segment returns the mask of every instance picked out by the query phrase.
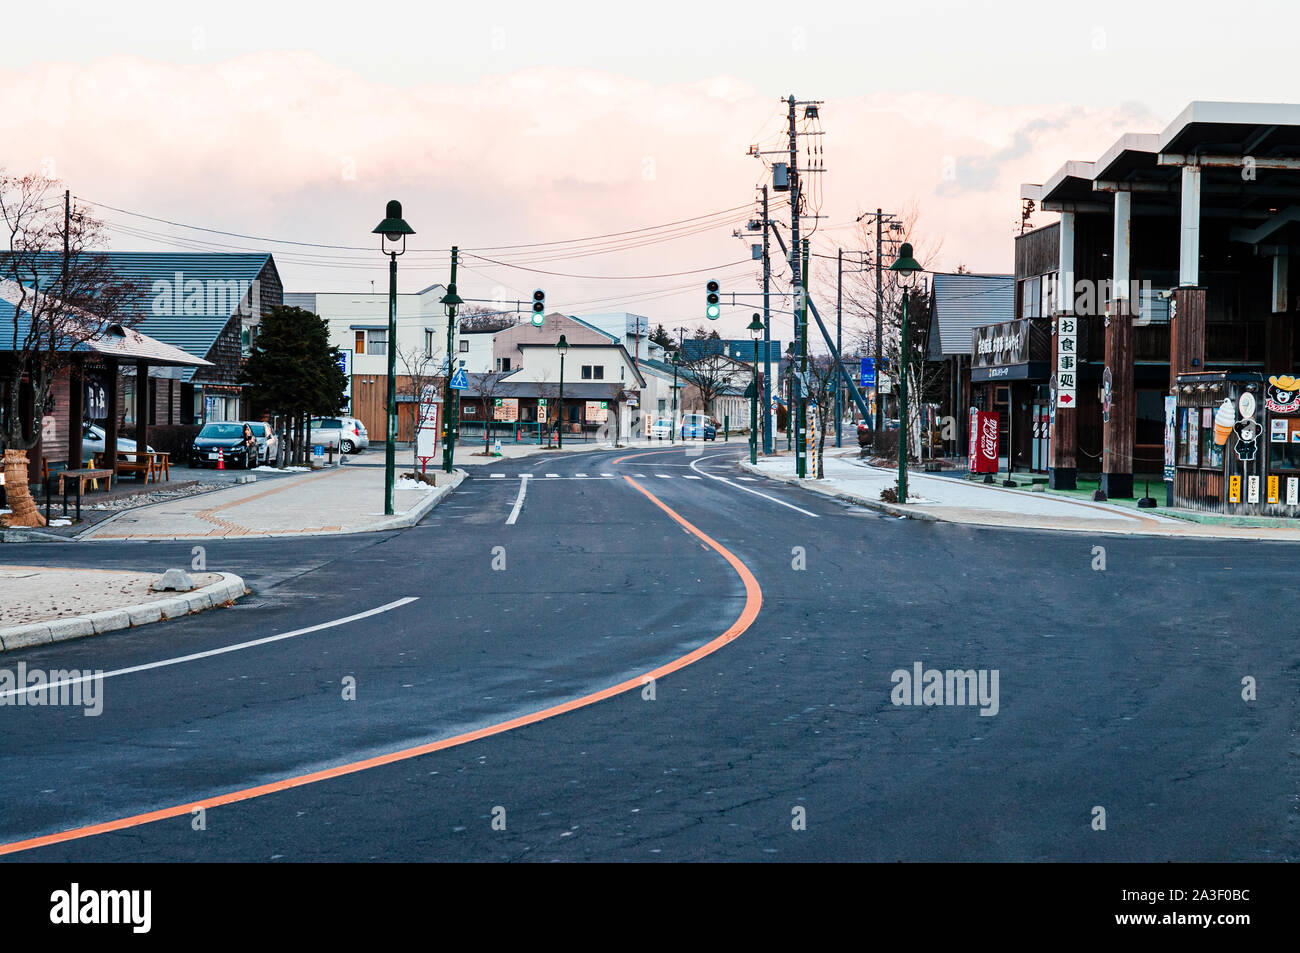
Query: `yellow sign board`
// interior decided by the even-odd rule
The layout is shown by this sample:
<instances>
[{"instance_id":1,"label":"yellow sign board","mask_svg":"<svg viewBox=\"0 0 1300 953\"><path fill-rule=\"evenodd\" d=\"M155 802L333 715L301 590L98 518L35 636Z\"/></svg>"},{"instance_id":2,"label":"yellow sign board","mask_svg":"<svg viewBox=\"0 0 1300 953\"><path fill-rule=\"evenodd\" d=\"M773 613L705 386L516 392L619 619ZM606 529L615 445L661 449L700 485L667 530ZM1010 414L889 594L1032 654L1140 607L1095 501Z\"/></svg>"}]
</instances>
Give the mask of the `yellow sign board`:
<instances>
[{"instance_id":1,"label":"yellow sign board","mask_svg":"<svg viewBox=\"0 0 1300 953\"><path fill-rule=\"evenodd\" d=\"M1232 475L1229 479L1229 491L1228 500L1232 503L1239 503L1241 499L1241 479L1240 475Z\"/></svg>"},{"instance_id":2,"label":"yellow sign board","mask_svg":"<svg viewBox=\"0 0 1300 953\"><path fill-rule=\"evenodd\" d=\"M1279 485L1280 481L1278 476L1269 476L1267 479L1267 502L1271 504L1275 504L1279 502Z\"/></svg>"}]
</instances>

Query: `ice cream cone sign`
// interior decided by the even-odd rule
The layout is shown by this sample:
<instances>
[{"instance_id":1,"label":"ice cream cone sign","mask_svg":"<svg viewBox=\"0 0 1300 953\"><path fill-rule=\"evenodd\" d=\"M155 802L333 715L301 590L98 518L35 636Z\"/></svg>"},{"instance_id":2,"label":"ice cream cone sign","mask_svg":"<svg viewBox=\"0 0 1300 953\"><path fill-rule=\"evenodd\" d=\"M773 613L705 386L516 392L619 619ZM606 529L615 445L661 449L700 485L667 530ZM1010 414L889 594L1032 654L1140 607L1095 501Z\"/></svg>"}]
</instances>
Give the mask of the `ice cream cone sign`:
<instances>
[{"instance_id":1,"label":"ice cream cone sign","mask_svg":"<svg viewBox=\"0 0 1300 953\"><path fill-rule=\"evenodd\" d=\"M1235 410L1231 399L1226 397L1216 412L1214 419L1214 441L1217 446L1224 446L1226 443L1235 423Z\"/></svg>"}]
</instances>

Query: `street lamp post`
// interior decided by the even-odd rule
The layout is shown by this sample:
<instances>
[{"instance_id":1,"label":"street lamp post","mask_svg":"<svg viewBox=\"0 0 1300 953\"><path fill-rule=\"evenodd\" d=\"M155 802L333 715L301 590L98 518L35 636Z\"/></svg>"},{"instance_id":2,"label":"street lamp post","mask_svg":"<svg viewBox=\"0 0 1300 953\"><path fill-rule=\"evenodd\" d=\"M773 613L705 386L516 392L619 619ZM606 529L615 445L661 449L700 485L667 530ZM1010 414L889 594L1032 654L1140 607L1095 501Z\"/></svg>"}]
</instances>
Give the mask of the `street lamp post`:
<instances>
[{"instance_id":1,"label":"street lamp post","mask_svg":"<svg viewBox=\"0 0 1300 953\"><path fill-rule=\"evenodd\" d=\"M902 289L902 311L900 336L899 413L900 425L898 451L898 502L905 505L907 498L908 402L907 379L909 360L908 350L909 345L908 302L910 278L923 268L913 257L913 246L906 242L901 245L898 256L890 268L899 278Z\"/></svg>"},{"instance_id":2,"label":"street lamp post","mask_svg":"<svg viewBox=\"0 0 1300 953\"><path fill-rule=\"evenodd\" d=\"M402 217L402 210L400 201L392 200L387 203L385 218L371 233L383 235L381 242L381 250L387 250L390 258L389 316L387 350L387 415L385 469L385 516L394 514L395 449L397 418L396 390L397 284L397 256L405 252L406 235L415 233ZM391 243L392 247L388 249L383 242ZM396 247L399 240L401 244L400 252Z\"/></svg>"},{"instance_id":3,"label":"street lamp post","mask_svg":"<svg viewBox=\"0 0 1300 953\"><path fill-rule=\"evenodd\" d=\"M564 418L564 363L568 348L566 336L561 334L556 346L560 359L559 388L559 400L557 424L558 444L557 449L562 449Z\"/></svg>"},{"instance_id":4,"label":"street lamp post","mask_svg":"<svg viewBox=\"0 0 1300 953\"><path fill-rule=\"evenodd\" d=\"M755 313L748 327L749 332L754 342L754 364L752 381L751 385L750 458L751 465L756 465L757 461L758 394L758 378L759 342L763 335L765 327L759 314Z\"/></svg>"},{"instance_id":5,"label":"street lamp post","mask_svg":"<svg viewBox=\"0 0 1300 953\"><path fill-rule=\"evenodd\" d=\"M458 257L458 247L452 246L451 273L446 295L441 299L447 315L447 346L446 367L444 385L444 455L443 470L449 474L453 471L456 435L459 421L459 408L458 393L450 386L454 372L452 357L455 345L454 338L457 309L463 302L456 291L456 276Z\"/></svg>"}]
</instances>

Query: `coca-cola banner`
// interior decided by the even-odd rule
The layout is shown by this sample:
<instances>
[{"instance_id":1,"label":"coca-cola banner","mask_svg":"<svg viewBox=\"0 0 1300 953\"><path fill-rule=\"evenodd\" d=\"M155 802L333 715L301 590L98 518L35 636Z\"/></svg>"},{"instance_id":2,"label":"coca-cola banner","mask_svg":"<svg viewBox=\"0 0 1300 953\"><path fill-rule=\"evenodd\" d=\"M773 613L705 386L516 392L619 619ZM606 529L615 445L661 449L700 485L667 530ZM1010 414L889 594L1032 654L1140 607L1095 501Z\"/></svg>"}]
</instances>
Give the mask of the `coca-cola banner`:
<instances>
[{"instance_id":1,"label":"coca-cola banner","mask_svg":"<svg viewBox=\"0 0 1300 953\"><path fill-rule=\"evenodd\" d=\"M969 470L973 473L997 473L999 469L999 417L997 413L972 409L971 413L969 446L970 450Z\"/></svg>"}]
</instances>

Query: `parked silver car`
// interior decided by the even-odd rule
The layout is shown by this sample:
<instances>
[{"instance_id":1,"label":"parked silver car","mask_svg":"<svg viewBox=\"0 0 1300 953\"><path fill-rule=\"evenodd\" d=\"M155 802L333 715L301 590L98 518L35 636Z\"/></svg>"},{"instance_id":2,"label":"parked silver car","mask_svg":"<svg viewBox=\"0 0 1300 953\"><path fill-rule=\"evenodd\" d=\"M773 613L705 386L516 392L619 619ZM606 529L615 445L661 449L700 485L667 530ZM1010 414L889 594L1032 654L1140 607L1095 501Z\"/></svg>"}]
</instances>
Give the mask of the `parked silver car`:
<instances>
[{"instance_id":1,"label":"parked silver car","mask_svg":"<svg viewBox=\"0 0 1300 953\"><path fill-rule=\"evenodd\" d=\"M87 423L83 428L82 445L82 458L85 465L89 466L94 454L105 452L105 432L101 426ZM117 440L117 451L133 451L137 449L135 441L129 438L119 436ZM155 449L151 446L147 446L147 450L151 452Z\"/></svg>"},{"instance_id":2,"label":"parked silver car","mask_svg":"<svg viewBox=\"0 0 1300 953\"><path fill-rule=\"evenodd\" d=\"M368 447L369 443L367 431L360 420L350 417L337 417L335 418L313 418L310 422L311 429L309 446L321 446L328 450L342 451L347 454L353 454Z\"/></svg>"}]
</instances>

